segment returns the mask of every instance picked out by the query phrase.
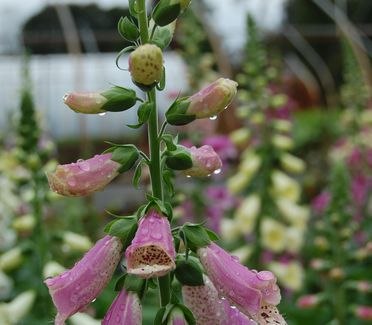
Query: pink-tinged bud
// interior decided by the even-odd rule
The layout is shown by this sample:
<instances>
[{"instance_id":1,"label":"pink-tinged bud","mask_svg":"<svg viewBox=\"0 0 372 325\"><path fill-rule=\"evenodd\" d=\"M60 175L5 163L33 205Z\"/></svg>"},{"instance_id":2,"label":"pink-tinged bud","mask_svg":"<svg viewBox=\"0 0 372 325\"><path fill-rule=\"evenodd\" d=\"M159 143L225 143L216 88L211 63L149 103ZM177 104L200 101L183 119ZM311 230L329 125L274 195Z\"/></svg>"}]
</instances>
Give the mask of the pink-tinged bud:
<instances>
[{"instance_id":1,"label":"pink-tinged bud","mask_svg":"<svg viewBox=\"0 0 372 325\"><path fill-rule=\"evenodd\" d=\"M75 163L62 165L58 165L56 171L53 173L47 173L47 176L50 188L55 192L61 195L68 196L84 196L103 189L114 178L118 175L118 170L121 165L111 159L112 155L111 153L106 153L108 154L97 155L87 160L79 160Z\"/></svg>"},{"instance_id":2,"label":"pink-tinged bud","mask_svg":"<svg viewBox=\"0 0 372 325\"><path fill-rule=\"evenodd\" d=\"M355 314L358 318L363 320L370 321L372 320L372 307L370 306L357 306L355 309Z\"/></svg>"},{"instance_id":3,"label":"pink-tinged bud","mask_svg":"<svg viewBox=\"0 0 372 325\"><path fill-rule=\"evenodd\" d=\"M223 325L227 324L227 319L224 308L224 304L222 300L218 297L218 293L216 289L210 280L204 275L204 285L198 286L182 286L182 293L185 305L191 310L196 320L196 325Z\"/></svg>"},{"instance_id":4,"label":"pink-tinged bud","mask_svg":"<svg viewBox=\"0 0 372 325\"><path fill-rule=\"evenodd\" d=\"M317 306L320 300L318 295L304 295L297 300L297 306L300 308L305 309L312 308Z\"/></svg>"},{"instance_id":5,"label":"pink-tinged bud","mask_svg":"<svg viewBox=\"0 0 372 325\"><path fill-rule=\"evenodd\" d=\"M202 147L197 148L194 146L188 149L191 156L193 166L190 168L183 171L184 175L195 177L204 177L208 176L213 173L217 174L221 171L222 165L222 161L218 155L211 146L207 145L203 145Z\"/></svg>"},{"instance_id":6,"label":"pink-tinged bud","mask_svg":"<svg viewBox=\"0 0 372 325\"><path fill-rule=\"evenodd\" d=\"M132 80L136 83L144 85L149 86L160 81L162 77L163 69L163 58L161 49L157 46L152 44L146 44L140 46L134 51L130 54L129 59L129 70L131 74Z\"/></svg>"},{"instance_id":7,"label":"pink-tinged bud","mask_svg":"<svg viewBox=\"0 0 372 325\"><path fill-rule=\"evenodd\" d=\"M238 84L232 80L223 78L219 78L211 84L201 90L197 93L190 97L188 100L190 104L187 109L186 115L195 115L196 119L211 117L215 116L226 108L231 103L237 92L237 88Z\"/></svg>"},{"instance_id":8,"label":"pink-tinged bud","mask_svg":"<svg viewBox=\"0 0 372 325\"><path fill-rule=\"evenodd\" d=\"M221 296L225 297L231 304L236 306L240 311L254 319L257 320L262 306L269 306L271 311L275 309L270 307L278 304L281 298L280 291L276 283L276 278L272 272L266 271L259 272L251 270L239 263L239 261L214 243L208 246L198 249L199 258L212 282L219 291Z\"/></svg>"},{"instance_id":9,"label":"pink-tinged bud","mask_svg":"<svg viewBox=\"0 0 372 325\"><path fill-rule=\"evenodd\" d=\"M150 212L140 220L136 234L131 244L126 250L125 255L127 262L127 270L128 274L132 274L145 279L162 276L175 269L175 262L174 262L176 254L173 242L173 239L170 226L168 219L154 210Z\"/></svg>"},{"instance_id":10,"label":"pink-tinged bud","mask_svg":"<svg viewBox=\"0 0 372 325\"><path fill-rule=\"evenodd\" d=\"M108 100L98 92L71 92L66 94L65 94L63 98L64 102L67 106L73 110L78 113L91 114L96 114L103 113L106 111L101 109Z\"/></svg>"},{"instance_id":11,"label":"pink-tinged bud","mask_svg":"<svg viewBox=\"0 0 372 325\"><path fill-rule=\"evenodd\" d=\"M92 249L88 251L86 255L71 269L55 277L47 279L43 282L48 286L50 294L58 312L55 321L55 325L63 325L68 317L83 309L95 299L107 285L120 260L121 254L122 244L119 238L115 237L106 236L98 241Z\"/></svg>"},{"instance_id":12,"label":"pink-tinged bud","mask_svg":"<svg viewBox=\"0 0 372 325\"><path fill-rule=\"evenodd\" d=\"M142 307L139 298L137 294L133 292L127 292L123 289L118 295L110 307L103 320L101 325L142 325Z\"/></svg>"}]
</instances>

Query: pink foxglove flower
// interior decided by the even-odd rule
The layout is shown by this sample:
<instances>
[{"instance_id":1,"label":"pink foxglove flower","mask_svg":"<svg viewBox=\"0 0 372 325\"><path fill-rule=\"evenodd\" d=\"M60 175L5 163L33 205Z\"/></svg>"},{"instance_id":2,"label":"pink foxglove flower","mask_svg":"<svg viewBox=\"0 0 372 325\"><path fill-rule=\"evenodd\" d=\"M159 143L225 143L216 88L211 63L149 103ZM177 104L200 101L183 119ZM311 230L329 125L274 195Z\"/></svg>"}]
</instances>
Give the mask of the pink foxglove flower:
<instances>
[{"instance_id":1,"label":"pink foxglove flower","mask_svg":"<svg viewBox=\"0 0 372 325\"><path fill-rule=\"evenodd\" d=\"M223 162L224 163L228 162L228 160L235 159L237 156L237 150L236 148L228 136L224 135L213 135L215 136L210 136L204 139L203 142L204 145L210 145L215 151L219 156Z\"/></svg>"},{"instance_id":2,"label":"pink foxglove flower","mask_svg":"<svg viewBox=\"0 0 372 325\"><path fill-rule=\"evenodd\" d=\"M139 298L137 294L133 292L127 292L123 289L117 296L111 306L102 322L102 325L142 325L142 307Z\"/></svg>"},{"instance_id":3,"label":"pink foxglove flower","mask_svg":"<svg viewBox=\"0 0 372 325\"><path fill-rule=\"evenodd\" d=\"M121 166L120 164L112 160L111 161L112 153L106 153L108 154L97 155L87 160L79 160L75 163L59 165L54 173L47 173L48 181L51 189L61 195L68 196L85 196L102 189L114 178L118 175L118 170Z\"/></svg>"},{"instance_id":4,"label":"pink foxglove flower","mask_svg":"<svg viewBox=\"0 0 372 325\"><path fill-rule=\"evenodd\" d=\"M239 263L239 261L214 243L199 249L198 253L200 260L204 267L209 277L222 296L226 298L231 304L235 306L243 313L257 321L262 318L262 312L265 316L265 321L271 317L275 317L279 324L285 324L285 322L278 313L275 306L280 302L281 297L279 289L276 283L276 278L273 273L266 271L259 272L250 270L246 267Z\"/></svg>"},{"instance_id":5,"label":"pink foxglove flower","mask_svg":"<svg viewBox=\"0 0 372 325\"><path fill-rule=\"evenodd\" d=\"M297 300L297 303L298 307L305 309L310 308L317 306L320 300L319 301L319 296L314 294L309 294L311 295L305 295L301 297Z\"/></svg>"},{"instance_id":6,"label":"pink foxglove flower","mask_svg":"<svg viewBox=\"0 0 372 325\"><path fill-rule=\"evenodd\" d=\"M83 93L75 92L71 92L66 94L63 98L64 102L67 106L73 110L78 113L91 114L96 114L105 113L106 111L101 109L107 100L104 96L97 92L81 92Z\"/></svg>"},{"instance_id":7,"label":"pink foxglove flower","mask_svg":"<svg viewBox=\"0 0 372 325\"><path fill-rule=\"evenodd\" d=\"M252 321L235 307L231 306L226 300L219 298L218 292L208 277L204 276L204 285L200 286L183 286L182 291L185 304L188 306L193 313L196 320L196 325L253 325L257 322Z\"/></svg>"},{"instance_id":8,"label":"pink foxglove flower","mask_svg":"<svg viewBox=\"0 0 372 325\"><path fill-rule=\"evenodd\" d=\"M175 262L174 262L176 254L173 241L170 225L168 219L154 210L150 212L140 220L136 234L131 244L126 250L125 255L127 262L127 272L145 279L149 278L162 276L175 269Z\"/></svg>"},{"instance_id":9,"label":"pink foxglove flower","mask_svg":"<svg viewBox=\"0 0 372 325\"><path fill-rule=\"evenodd\" d=\"M63 325L68 317L83 309L97 297L107 285L120 260L121 254L122 244L120 239L116 237L105 236L103 239L99 240L91 250L71 269L55 277L47 279L43 282L48 286L50 294L58 312L55 321L55 325Z\"/></svg>"},{"instance_id":10,"label":"pink foxglove flower","mask_svg":"<svg viewBox=\"0 0 372 325\"><path fill-rule=\"evenodd\" d=\"M186 115L194 115L198 119L203 118L212 117L216 115L222 111L231 103L237 92L237 87L238 85L235 81L223 78L219 78L211 84L206 87L202 89L197 93L190 97L188 100L190 104L187 109Z\"/></svg>"},{"instance_id":11,"label":"pink foxglove flower","mask_svg":"<svg viewBox=\"0 0 372 325\"><path fill-rule=\"evenodd\" d=\"M193 147L188 149L191 156L193 166L190 168L183 171L187 176L200 177L204 177L208 176L213 173L219 173L222 167L222 163L220 158L210 145L205 145L199 148Z\"/></svg>"},{"instance_id":12,"label":"pink foxglove flower","mask_svg":"<svg viewBox=\"0 0 372 325\"><path fill-rule=\"evenodd\" d=\"M362 306L357 306L355 309L355 315L360 319L367 321L371 321L372 319L372 307L370 306L366 306L360 305Z\"/></svg>"}]
</instances>

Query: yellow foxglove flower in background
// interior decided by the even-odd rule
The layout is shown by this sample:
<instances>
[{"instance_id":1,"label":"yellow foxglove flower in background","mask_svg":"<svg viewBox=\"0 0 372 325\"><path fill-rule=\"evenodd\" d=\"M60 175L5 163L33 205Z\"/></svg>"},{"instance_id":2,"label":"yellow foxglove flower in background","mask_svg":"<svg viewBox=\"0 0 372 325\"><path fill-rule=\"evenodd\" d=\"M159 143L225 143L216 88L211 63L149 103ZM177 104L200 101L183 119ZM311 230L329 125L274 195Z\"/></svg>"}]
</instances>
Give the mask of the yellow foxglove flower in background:
<instances>
[{"instance_id":1,"label":"yellow foxglove flower in background","mask_svg":"<svg viewBox=\"0 0 372 325\"><path fill-rule=\"evenodd\" d=\"M280 160L282 166L287 172L295 174L299 174L303 173L306 167L305 163L303 160L288 153L283 153L285 154L281 155Z\"/></svg>"},{"instance_id":2,"label":"yellow foxglove flower in background","mask_svg":"<svg viewBox=\"0 0 372 325\"><path fill-rule=\"evenodd\" d=\"M36 296L35 292L31 290L22 293L17 296L11 301L8 303L0 303L0 319L3 325L15 325L19 324L23 317L25 317L30 311L34 303Z\"/></svg>"},{"instance_id":3,"label":"yellow foxglove flower in background","mask_svg":"<svg viewBox=\"0 0 372 325\"><path fill-rule=\"evenodd\" d=\"M283 119L278 119L274 121L273 125L275 129L281 132L290 132L292 129L292 123L290 121Z\"/></svg>"},{"instance_id":4,"label":"yellow foxglove flower in background","mask_svg":"<svg viewBox=\"0 0 372 325\"><path fill-rule=\"evenodd\" d=\"M36 223L36 220L34 216L30 214L28 214L16 218L14 221L12 225L14 229L18 232L23 232L32 231Z\"/></svg>"},{"instance_id":5,"label":"yellow foxglove flower in background","mask_svg":"<svg viewBox=\"0 0 372 325\"><path fill-rule=\"evenodd\" d=\"M245 146L248 142L251 136L251 131L247 128L239 128L231 133L229 137L235 146L240 147L240 148Z\"/></svg>"},{"instance_id":6,"label":"yellow foxglove flower in background","mask_svg":"<svg viewBox=\"0 0 372 325\"><path fill-rule=\"evenodd\" d=\"M305 228L310 215L310 212L308 207L301 206L292 201L287 199L281 198L276 201L279 210L283 217L293 226L301 229Z\"/></svg>"},{"instance_id":7,"label":"yellow foxglove flower in background","mask_svg":"<svg viewBox=\"0 0 372 325\"><path fill-rule=\"evenodd\" d=\"M266 248L273 252L279 252L283 251L286 246L287 242L286 233L286 227L281 223L271 218L266 217L262 220L261 227L261 233L262 245Z\"/></svg>"},{"instance_id":8,"label":"yellow foxglove flower in background","mask_svg":"<svg viewBox=\"0 0 372 325\"><path fill-rule=\"evenodd\" d=\"M235 214L235 219L241 234L249 234L253 231L257 217L261 209L261 201L259 195L254 194L247 197L240 205L237 210Z\"/></svg>"},{"instance_id":9,"label":"yellow foxglove flower in background","mask_svg":"<svg viewBox=\"0 0 372 325\"><path fill-rule=\"evenodd\" d=\"M253 247L249 245L245 245L231 252L231 255L234 256L238 257L240 262L244 264L244 262L248 260L251 255L253 251Z\"/></svg>"},{"instance_id":10,"label":"yellow foxglove flower in background","mask_svg":"<svg viewBox=\"0 0 372 325\"><path fill-rule=\"evenodd\" d=\"M304 238L304 229L299 228L295 227L287 227L286 231L287 245L287 250L292 253L299 253L302 247Z\"/></svg>"},{"instance_id":11,"label":"yellow foxglove flower in background","mask_svg":"<svg viewBox=\"0 0 372 325\"><path fill-rule=\"evenodd\" d=\"M58 263L54 261L50 261L46 263L43 269L43 274L44 278L54 277L62 273L66 270L63 266Z\"/></svg>"},{"instance_id":12,"label":"yellow foxglove flower in background","mask_svg":"<svg viewBox=\"0 0 372 325\"><path fill-rule=\"evenodd\" d=\"M227 187L230 193L233 194L237 194L243 190L249 183L251 179L251 177L241 172L238 172L238 173L229 178L227 182Z\"/></svg>"},{"instance_id":13,"label":"yellow foxglove flower in background","mask_svg":"<svg viewBox=\"0 0 372 325\"><path fill-rule=\"evenodd\" d=\"M83 253L89 250L93 245L93 244L87 236L85 236L72 232L68 231L63 233L63 245L66 249L68 251L80 253Z\"/></svg>"},{"instance_id":14,"label":"yellow foxglove flower in background","mask_svg":"<svg viewBox=\"0 0 372 325\"><path fill-rule=\"evenodd\" d=\"M72 315L69 320L72 325L101 325L101 321L95 319L89 315L85 313L77 313L73 315Z\"/></svg>"},{"instance_id":15,"label":"yellow foxglove flower in background","mask_svg":"<svg viewBox=\"0 0 372 325\"><path fill-rule=\"evenodd\" d=\"M4 271L6 272L11 271L19 266L23 261L23 257L21 248L17 247L16 247L7 251L0 256L0 270Z\"/></svg>"},{"instance_id":16,"label":"yellow foxglove flower in background","mask_svg":"<svg viewBox=\"0 0 372 325\"><path fill-rule=\"evenodd\" d=\"M240 236L241 232L239 228L239 224L234 220L225 218L221 219L220 230L221 237L224 241L228 242L232 242L234 241Z\"/></svg>"},{"instance_id":17,"label":"yellow foxglove flower in background","mask_svg":"<svg viewBox=\"0 0 372 325\"><path fill-rule=\"evenodd\" d=\"M277 135L274 135L272 141L273 145L279 149L284 150L290 150L294 148L294 143L292 139L288 136L283 135L279 134L275 134Z\"/></svg>"},{"instance_id":18,"label":"yellow foxglove flower in background","mask_svg":"<svg viewBox=\"0 0 372 325\"><path fill-rule=\"evenodd\" d=\"M284 198L296 202L300 199L301 189L297 181L293 179L284 173L278 170L273 172L271 177L272 181L272 195L277 198Z\"/></svg>"},{"instance_id":19,"label":"yellow foxglove flower in background","mask_svg":"<svg viewBox=\"0 0 372 325\"><path fill-rule=\"evenodd\" d=\"M298 291L302 288L304 280L304 271L300 263L296 261L291 261L293 262L285 263L273 262L268 265L268 267L277 277L279 282L284 286L294 291Z\"/></svg>"}]
</instances>

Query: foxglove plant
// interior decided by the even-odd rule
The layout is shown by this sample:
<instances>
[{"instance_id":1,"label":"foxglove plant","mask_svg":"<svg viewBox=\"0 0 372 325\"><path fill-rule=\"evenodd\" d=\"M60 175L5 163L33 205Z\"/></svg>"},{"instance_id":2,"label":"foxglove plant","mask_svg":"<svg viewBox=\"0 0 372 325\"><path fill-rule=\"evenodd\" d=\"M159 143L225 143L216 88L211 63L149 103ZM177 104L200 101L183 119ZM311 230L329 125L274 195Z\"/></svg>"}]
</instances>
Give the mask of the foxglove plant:
<instances>
[{"instance_id":1,"label":"foxglove plant","mask_svg":"<svg viewBox=\"0 0 372 325\"><path fill-rule=\"evenodd\" d=\"M242 105L238 108L238 115L246 121L246 125L231 134L230 138L242 151L241 160L238 166L238 171L228 181L228 187L231 194L238 196L243 194L237 209L233 212L232 217L224 220L221 227L222 237L235 246L250 243L251 250L249 260L254 267L265 265L277 275L280 283L292 291L299 290L302 285L303 269L297 259L302 246L309 212L307 207L300 205L301 191L301 186L296 177L304 171L305 165L303 161L290 153L294 146L291 136L292 123L288 114L289 99L284 94L274 93L272 85L276 82L277 70L269 64L265 49L259 41L254 21L249 17L248 22L248 30L249 38L247 46L248 57L241 74L237 77L244 89L239 90L238 97Z\"/></svg>"},{"instance_id":2,"label":"foxglove plant","mask_svg":"<svg viewBox=\"0 0 372 325\"><path fill-rule=\"evenodd\" d=\"M104 228L108 235L102 239L71 269L58 276L45 281L58 312L55 324L62 325L68 317L85 307L98 296L112 276L119 261L123 256L126 264L124 273L114 287L120 292L104 318L103 324L141 324L141 301L152 287L159 290L160 306L153 324L167 324L173 320L176 310L181 312L187 324L205 324L197 320L201 309L191 311L178 295L177 284L194 287L208 285L203 276L203 270L210 275L212 284L221 289L220 295L239 308L252 305L256 308L241 308L241 313L229 312L234 319L243 318L248 325L253 317L259 324L269 324L277 313L275 306L279 303L280 297L273 273L264 271L257 273L249 270L232 258L226 258L226 269L213 270L214 257L203 262L204 250L208 253L211 248L229 255L212 242L218 237L200 224L187 223L172 229L172 206L164 199L173 195L172 173L180 171L189 176L204 177L221 168L221 160L211 147L189 148L179 145L177 138L165 132L167 124L184 125L198 119L212 117L228 106L236 93L237 84L232 80L220 79L191 97L176 99L166 112L164 124L159 130L156 100L156 90L164 90L166 81L162 52L171 40L174 22L191 1L160 0L148 17L145 0L130 0L129 7L131 16L120 20L118 26L120 34L134 44L120 52L132 51L129 57L129 69L133 83L146 93L146 99L139 98L134 90L117 86L100 94L106 99L98 98L99 110L94 102L92 112L83 102L81 112L88 113L104 111L114 112L128 109L139 101L138 124L130 127L137 128L146 123L148 127L149 156L131 144L114 144L102 155L75 164L59 166L55 172L48 175L51 188L64 195L86 195L101 189L119 173L125 172L136 166L133 181L135 185L139 184L142 168L145 164L149 168L152 192L147 194L147 203L140 207L134 215L116 218ZM239 294L254 301L243 302L232 298L231 294L240 284ZM228 280L231 274L229 266L245 275L240 279L235 273L233 282ZM286 324L282 317L275 316L276 324ZM206 299L215 299L215 293L205 292ZM84 99L84 95L75 94L76 98Z\"/></svg>"}]
</instances>

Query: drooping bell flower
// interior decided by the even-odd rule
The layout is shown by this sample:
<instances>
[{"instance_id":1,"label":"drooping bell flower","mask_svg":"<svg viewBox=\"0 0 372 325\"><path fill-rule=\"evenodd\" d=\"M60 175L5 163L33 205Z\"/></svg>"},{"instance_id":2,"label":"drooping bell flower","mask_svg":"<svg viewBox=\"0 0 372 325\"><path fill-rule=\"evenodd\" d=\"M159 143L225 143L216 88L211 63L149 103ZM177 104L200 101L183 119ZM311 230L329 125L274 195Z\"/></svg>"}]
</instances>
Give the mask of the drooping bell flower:
<instances>
[{"instance_id":1,"label":"drooping bell flower","mask_svg":"<svg viewBox=\"0 0 372 325\"><path fill-rule=\"evenodd\" d=\"M58 312L55 321L55 325L63 325L68 317L83 309L97 297L107 285L119 262L121 256L120 252L122 248L122 244L119 238L115 237L106 236L98 241L93 248L89 250L83 258L72 268L55 277L47 279L43 282L47 285L50 294Z\"/></svg>"},{"instance_id":2,"label":"drooping bell flower","mask_svg":"<svg viewBox=\"0 0 372 325\"><path fill-rule=\"evenodd\" d=\"M102 110L102 106L107 102L106 98L98 92L69 92L64 95L63 99L65 104L74 111L78 113L91 114L98 114L105 113L105 110Z\"/></svg>"},{"instance_id":3,"label":"drooping bell flower","mask_svg":"<svg viewBox=\"0 0 372 325\"><path fill-rule=\"evenodd\" d=\"M215 151L219 156L223 162L223 163L227 163L228 161L236 158L237 156L237 150L236 148L228 136L222 135L213 135L215 136L211 136L204 138L203 143L205 145L210 145Z\"/></svg>"},{"instance_id":4,"label":"drooping bell flower","mask_svg":"<svg viewBox=\"0 0 372 325\"><path fill-rule=\"evenodd\" d=\"M204 177L208 176L213 173L219 173L222 167L222 163L220 158L211 146L207 145L202 145L204 146L198 148L194 147L194 146L188 149L191 156L192 162L192 167L183 171L184 175L195 177Z\"/></svg>"},{"instance_id":5,"label":"drooping bell flower","mask_svg":"<svg viewBox=\"0 0 372 325\"><path fill-rule=\"evenodd\" d=\"M204 285L198 286L182 286L182 293L185 305L191 310L196 320L196 325L223 325L227 324L227 320L225 312L223 303L218 296L218 292L208 277L204 276Z\"/></svg>"},{"instance_id":6,"label":"drooping bell flower","mask_svg":"<svg viewBox=\"0 0 372 325\"><path fill-rule=\"evenodd\" d=\"M176 254L174 246L173 239L169 222L167 218L156 211L152 210L140 220L136 234L131 244L126 250L125 255L127 262L127 270L128 274L132 274L145 279L156 277L160 277L175 269L175 262L174 262Z\"/></svg>"},{"instance_id":7,"label":"drooping bell flower","mask_svg":"<svg viewBox=\"0 0 372 325\"><path fill-rule=\"evenodd\" d=\"M118 295L110 307L103 320L101 325L142 325L142 307L138 295L134 292L127 292L124 288Z\"/></svg>"},{"instance_id":8,"label":"drooping bell flower","mask_svg":"<svg viewBox=\"0 0 372 325\"><path fill-rule=\"evenodd\" d=\"M220 78L215 81L192 96L187 99L181 99L175 102L166 113L168 123L175 125L183 125L188 123L195 119L212 118L222 111L231 103L237 92L237 88L238 84L233 80L222 78Z\"/></svg>"},{"instance_id":9,"label":"drooping bell flower","mask_svg":"<svg viewBox=\"0 0 372 325\"><path fill-rule=\"evenodd\" d=\"M259 317L260 311L263 306L270 309L270 314L277 314L276 306L280 301L281 297L279 289L276 283L276 278L273 273L266 271L259 272L251 270L239 263L239 261L214 243L205 247L197 249L200 260L204 267L210 279L223 297L227 299L230 303L238 308L241 312L257 321ZM285 321L283 321L277 324L285 324Z\"/></svg>"},{"instance_id":10,"label":"drooping bell flower","mask_svg":"<svg viewBox=\"0 0 372 325\"><path fill-rule=\"evenodd\" d=\"M118 171L121 165L111 159L113 153L106 153L108 154L97 155L87 160L79 160L75 163L62 165L58 165L56 171L52 173L47 173L48 180L50 188L55 192L61 195L68 196L85 196L102 189L109 183L119 174Z\"/></svg>"},{"instance_id":11,"label":"drooping bell flower","mask_svg":"<svg viewBox=\"0 0 372 325\"><path fill-rule=\"evenodd\" d=\"M134 51L130 54L129 59L129 69L133 81L138 84L149 86L160 81L162 77L163 69L163 58L161 49L157 46L153 44L145 44L140 46Z\"/></svg>"},{"instance_id":12,"label":"drooping bell flower","mask_svg":"<svg viewBox=\"0 0 372 325\"><path fill-rule=\"evenodd\" d=\"M227 300L223 300L224 308L227 320L226 325L257 325L257 323L253 320L252 320L247 316L238 310L235 306L231 306Z\"/></svg>"}]
</instances>

